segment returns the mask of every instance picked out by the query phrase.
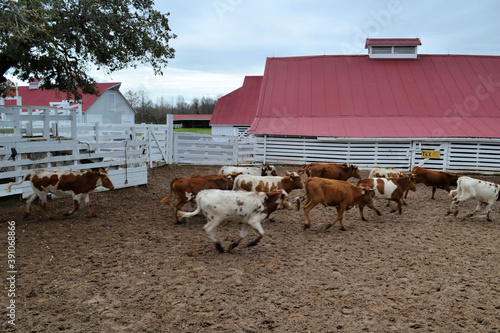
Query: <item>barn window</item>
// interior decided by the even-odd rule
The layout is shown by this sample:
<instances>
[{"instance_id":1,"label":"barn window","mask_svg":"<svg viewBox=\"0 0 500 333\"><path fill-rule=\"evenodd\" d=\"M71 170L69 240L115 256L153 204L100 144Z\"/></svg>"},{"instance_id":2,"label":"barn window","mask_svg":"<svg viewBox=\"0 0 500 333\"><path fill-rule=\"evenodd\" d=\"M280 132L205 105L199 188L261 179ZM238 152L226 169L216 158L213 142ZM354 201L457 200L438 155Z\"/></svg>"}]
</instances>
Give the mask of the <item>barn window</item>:
<instances>
[{"instance_id":1,"label":"barn window","mask_svg":"<svg viewBox=\"0 0 500 333\"><path fill-rule=\"evenodd\" d=\"M113 111L117 110L116 109L116 95L113 93L108 93L107 99L108 103L108 110Z\"/></svg>"}]
</instances>

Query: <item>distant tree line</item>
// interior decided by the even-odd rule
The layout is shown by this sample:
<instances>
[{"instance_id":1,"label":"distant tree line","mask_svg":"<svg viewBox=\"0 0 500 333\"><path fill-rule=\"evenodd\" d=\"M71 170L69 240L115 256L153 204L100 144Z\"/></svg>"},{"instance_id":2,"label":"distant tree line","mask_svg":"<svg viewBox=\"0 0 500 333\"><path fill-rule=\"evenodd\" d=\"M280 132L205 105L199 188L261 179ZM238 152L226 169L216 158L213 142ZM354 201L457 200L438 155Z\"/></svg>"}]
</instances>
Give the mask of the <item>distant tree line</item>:
<instances>
[{"instance_id":1,"label":"distant tree line","mask_svg":"<svg viewBox=\"0 0 500 333\"><path fill-rule=\"evenodd\" d=\"M136 123L156 123L154 124L166 123L166 114L212 114L214 110L218 98L204 97L198 98L194 98L191 103L187 103L182 96L178 96L175 101L173 99L169 101L162 97L161 97L154 103L149 97L146 92L142 90L138 91L133 91L129 90L124 95L136 111Z\"/></svg>"}]
</instances>

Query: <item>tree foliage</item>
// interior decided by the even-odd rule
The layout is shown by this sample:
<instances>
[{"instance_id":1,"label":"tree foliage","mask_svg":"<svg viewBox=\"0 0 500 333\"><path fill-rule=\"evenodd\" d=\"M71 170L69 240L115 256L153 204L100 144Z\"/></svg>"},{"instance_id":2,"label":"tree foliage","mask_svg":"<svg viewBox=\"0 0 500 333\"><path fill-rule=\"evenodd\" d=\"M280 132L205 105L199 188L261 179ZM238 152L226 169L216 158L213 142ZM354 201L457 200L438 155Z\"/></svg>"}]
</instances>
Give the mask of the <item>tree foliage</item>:
<instances>
[{"instance_id":1,"label":"tree foliage","mask_svg":"<svg viewBox=\"0 0 500 333\"><path fill-rule=\"evenodd\" d=\"M67 93L68 98L80 99L82 93L97 94L94 80L87 73L93 65L109 73L129 67L135 67L139 64L150 64L157 75L162 75L162 69L175 54L175 50L169 46L169 41L177 36L170 32L168 17L169 13L163 14L153 9L154 2L150 0L1 0L0 17L0 85L0 94L6 95L8 83L6 76L9 73L23 81L43 80L40 88L49 89L55 88Z\"/></svg>"},{"instance_id":2,"label":"tree foliage","mask_svg":"<svg viewBox=\"0 0 500 333\"><path fill-rule=\"evenodd\" d=\"M155 123L153 124L165 123L167 114L213 114L217 101L220 96L213 98L210 97L194 98L191 103L187 103L182 96L178 96L176 101L168 101L163 97L159 98L156 103L152 101L144 90L134 91L129 90L123 94L136 111L136 123Z\"/></svg>"}]
</instances>

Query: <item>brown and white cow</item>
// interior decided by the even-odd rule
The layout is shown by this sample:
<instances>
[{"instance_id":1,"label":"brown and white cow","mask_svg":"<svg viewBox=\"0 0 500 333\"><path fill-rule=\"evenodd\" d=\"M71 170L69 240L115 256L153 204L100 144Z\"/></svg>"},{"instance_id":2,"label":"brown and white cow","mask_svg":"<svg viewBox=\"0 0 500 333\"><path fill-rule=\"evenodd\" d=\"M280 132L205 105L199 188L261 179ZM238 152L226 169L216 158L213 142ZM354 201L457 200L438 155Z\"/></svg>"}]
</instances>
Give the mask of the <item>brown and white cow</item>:
<instances>
[{"instance_id":1,"label":"brown and white cow","mask_svg":"<svg viewBox=\"0 0 500 333\"><path fill-rule=\"evenodd\" d=\"M206 218L207 222L204 227L209 237L215 244L217 250L224 253L224 249L217 237L216 229L219 224L224 221L228 221L241 224L240 238L232 243L227 250L229 252L234 248L239 245L240 241L247 236L248 232L253 228L259 233L258 237L247 245L254 246L260 241L264 234L261 222L277 209L287 208L291 207L288 201L288 196L284 191L272 192L258 192L228 191L212 189L208 189L199 192L196 198L197 209L193 212L187 212L179 211L180 217L191 217L202 212Z\"/></svg>"},{"instance_id":2,"label":"brown and white cow","mask_svg":"<svg viewBox=\"0 0 500 333\"><path fill-rule=\"evenodd\" d=\"M171 181L170 188L170 192L166 197L161 200L164 204L169 204L170 197L174 196L175 200L173 206L174 222L179 223L177 212L182 206L188 202L194 202L197 195L201 190L212 189L231 190L233 186L234 180L233 175L199 175L192 177L187 177L175 178Z\"/></svg>"},{"instance_id":3,"label":"brown and white cow","mask_svg":"<svg viewBox=\"0 0 500 333\"><path fill-rule=\"evenodd\" d=\"M63 215L71 215L79 208L82 198L87 205L93 217L97 216L91 205L89 195L92 191L101 186L111 190L114 186L108 176L107 170L99 169L99 171L81 170L51 170L37 169L27 173L19 183L8 183L7 192L10 192L12 186L20 184L29 179L34 192L27 200L27 207L25 217L31 213L31 203L38 197L40 201L39 204L41 208L46 214L49 219L53 217L47 208L47 197L48 193L57 194L70 194L73 198L74 206L72 210Z\"/></svg>"},{"instance_id":4,"label":"brown and white cow","mask_svg":"<svg viewBox=\"0 0 500 333\"><path fill-rule=\"evenodd\" d=\"M289 194L292 190L299 189L303 189L303 183L300 176L296 172L288 173L284 176L263 176L241 175L237 176L234 182L233 190L253 191L262 192L270 192L274 191L283 190Z\"/></svg>"},{"instance_id":5,"label":"brown and white cow","mask_svg":"<svg viewBox=\"0 0 500 333\"><path fill-rule=\"evenodd\" d=\"M381 198L397 202L398 208L391 210L391 213L399 210L399 214L402 214L403 196L406 190L416 191L416 181L413 175L406 177L380 178L365 178L358 181L357 185L361 187L368 188L374 190L375 196ZM362 212L363 209L363 205L358 206Z\"/></svg>"},{"instance_id":6,"label":"brown and white cow","mask_svg":"<svg viewBox=\"0 0 500 333\"><path fill-rule=\"evenodd\" d=\"M308 177L318 177L332 179L342 180L346 181L352 177L357 178L361 178L359 171L358 166L351 164L318 163L304 164L297 172L300 176L305 172Z\"/></svg>"},{"instance_id":7,"label":"brown and white cow","mask_svg":"<svg viewBox=\"0 0 500 333\"><path fill-rule=\"evenodd\" d=\"M321 178L319 177L308 177L305 182L305 190L306 202L304 207L305 219L304 229L310 228L310 222L309 213L318 203L324 203L329 206L334 206L337 210L337 216L334 221L326 225L327 230L338 221L340 222L340 229L345 230L342 222L344 212L349 209L355 206L366 205L376 212L379 216L381 213L373 206L373 191L368 188L362 188L346 181ZM362 210L360 209L361 220L365 221ZM300 208L300 201L297 197L297 209Z\"/></svg>"},{"instance_id":8,"label":"brown and white cow","mask_svg":"<svg viewBox=\"0 0 500 333\"><path fill-rule=\"evenodd\" d=\"M464 201L471 199L476 199L478 203L474 211L467 216L470 217L480 210L482 203L486 206L486 212L487 220L491 222L490 214L491 208L496 201L500 200L500 187L498 184L465 176L460 176L457 182L457 189L450 191L449 195L453 197L447 215L454 211L454 216L457 216L459 208L459 204Z\"/></svg>"},{"instance_id":9,"label":"brown and white cow","mask_svg":"<svg viewBox=\"0 0 500 333\"><path fill-rule=\"evenodd\" d=\"M370 172L368 178L384 178L401 177L405 176L403 172L399 170L393 169L377 168L373 168Z\"/></svg>"},{"instance_id":10,"label":"brown and white cow","mask_svg":"<svg viewBox=\"0 0 500 333\"><path fill-rule=\"evenodd\" d=\"M259 176L277 176L277 172L274 166L269 165L265 165L261 167L253 167L231 166L224 166L220 168L219 174L224 174L228 175L233 174L243 174Z\"/></svg>"},{"instance_id":11,"label":"brown and white cow","mask_svg":"<svg viewBox=\"0 0 500 333\"><path fill-rule=\"evenodd\" d=\"M417 184L422 183L427 186L432 186L432 194L431 199L435 199L434 197L436 188L444 189L449 193L451 189L450 186L456 186L459 175L447 172L439 171L432 170L416 166L412 170L412 174L415 176ZM407 197L408 189L405 193L405 198Z\"/></svg>"}]
</instances>

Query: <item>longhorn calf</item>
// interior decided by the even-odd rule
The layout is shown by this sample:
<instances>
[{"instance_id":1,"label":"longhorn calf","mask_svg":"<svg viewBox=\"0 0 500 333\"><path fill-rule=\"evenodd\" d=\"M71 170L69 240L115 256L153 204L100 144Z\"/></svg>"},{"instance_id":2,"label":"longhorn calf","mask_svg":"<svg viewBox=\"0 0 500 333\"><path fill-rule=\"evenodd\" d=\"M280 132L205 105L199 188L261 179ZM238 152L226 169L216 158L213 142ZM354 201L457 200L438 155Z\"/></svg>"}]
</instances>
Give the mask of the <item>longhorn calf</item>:
<instances>
[{"instance_id":1,"label":"longhorn calf","mask_svg":"<svg viewBox=\"0 0 500 333\"><path fill-rule=\"evenodd\" d=\"M40 201L39 204L41 208L50 220L52 216L47 207L47 197L48 193L59 194L71 194L73 198L74 206L72 210L63 215L71 215L79 208L82 198L87 205L93 217L97 216L91 205L89 194L98 187L102 186L111 190L114 187L108 175L107 170L99 169L99 171L81 170L51 170L37 169L27 173L20 182L14 183L8 183L7 192L10 192L12 186L20 184L29 179L34 192L26 201L27 205L25 217L31 213L31 203L38 197Z\"/></svg>"},{"instance_id":2,"label":"longhorn calf","mask_svg":"<svg viewBox=\"0 0 500 333\"><path fill-rule=\"evenodd\" d=\"M325 226L327 230L339 220L341 230L345 230L342 222L344 212L349 209L355 206L366 205L376 212L378 215L382 215L374 206L372 201L373 193L369 188L362 188L347 181L328 179L317 177L308 177L305 182L305 190L306 202L304 208L305 220L304 229L310 228L310 222L309 213L318 203L324 203L329 206L334 206L337 210L337 216L335 220ZM360 209L361 220L367 221L363 215L363 211ZM297 197L297 209L300 208L300 201Z\"/></svg>"},{"instance_id":3,"label":"longhorn calf","mask_svg":"<svg viewBox=\"0 0 500 333\"><path fill-rule=\"evenodd\" d=\"M219 174L223 174L227 175L234 174L242 174L258 176L277 176L277 172L274 166L268 165L260 167L252 167L230 166L224 166L220 168Z\"/></svg>"},{"instance_id":4,"label":"longhorn calf","mask_svg":"<svg viewBox=\"0 0 500 333\"><path fill-rule=\"evenodd\" d=\"M416 191L416 180L412 175L407 177L379 178L365 178L358 181L357 185L361 187L367 187L375 191L375 197L383 198L389 200L395 201L398 206L396 209L391 210L391 213L399 210L399 214L402 214L402 205L404 202L402 198L406 190ZM360 204L360 210L363 210L363 206Z\"/></svg>"},{"instance_id":5,"label":"longhorn calf","mask_svg":"<svg viewBox=\"0 0 500 333\"><path fill-rule=\"evenodd\" d=\"M188 212L178 211L180 217L192 217L202 212L206 218L207 222L204 227L210 239L215 243L216 248L220 253L225 251L217 237L216 230L217 226L223 221L240 222L242 225L240 233L240 238L232 243L227 250L229 252L234 248L239 245L242 239L246 237L252 227L260 234L257 238L248 244L248 246L254 246L260 241L264 234L261 222L277 209L287 208L291 207L288 201L288 196L284 191L272 192L256 192L228 191L212 189L200 191L196 197L197 209L193 212Z\"/></svg>"},{"instance_id":6,"label":"longhorn calf","mask_svg":"<svg viewBox=\"0 0 500 333\"><path fill-rule=\"evenodd\" d=\"M439 171L432 170L416 166L412 170L412 174L415 176L417 184L422 183L427 186L432 187L432 192L431 199L434 199L435 192L437 188L444 189L448 192L450 192L452 186L456 186L459 175L447 172ZM405 193L405 198L407 197L408 189Z\"/></svg>"},{"instance_id":7,"label":"longhorn calf","mask_svg":"<svg viewBox=\"0 0 500 333\"><path fill-rule=\"evenodd\" d=\"M241 175L237 176L234 182L233 190L253 191L262 192L267 192L274 191L283 190L289 193L293 190L298 189L302 189L304 185L300 177L297 173L293 172L292 173L288 173L284 176L261 176Z\"/></svg>"},{"instance_id":8,"label":"longhorn calf","mask_svg":"<svg viewBox=\"0 0 500 333\"><path fill-rule=\"evenodd\" d=\"M478 203L475 210L467 216L469 217L473 216L476 212L480 210L482 204L486 206L487 221L492 221L490 217L490 212L493 205L496 201L500 200L500 187L498 184L477 179L466 176L460 176L457 181L457 189L450 191L449 195L452 196L451 204L446 215L449 215L453 210L454 216L457 216L459 208L459 204L464 201L471 199L477 199Z\"/></svg>"},{"instance_id":9,"label":"longhorn calf","mask_svg":"<svg viewBox=\"0 0 500 333\"><path fill-rule=\"evenodd\" d=\"M373 168L370 172L368 178L387 178L398 177L402 177L405 175L402 171L394 169L377 168Z\"/></svg>"},{"instance_id":10,"label":"longhorn calf","mask_svg":"<svg viewBox=\"0 0 500 333\"><path fill-rule=\"evenodd\" d=\"M351 164L319 163L304 164L297 172L300 176L305 172L308 177L318 177L332 179L342 180L347 181L349 178L354 177L359 179L361 177L358 166Z\"/></svg>"},{"instance_id":11,"label":"longhorn calf","mask_svg":"<svg viewBox=\"0 0 500 333\"><path fill-rule=\"evenodd\" d=\"M177 211L181 209L183 205L189 202L194 202L197 195L201 190L211 189L232 190L234 180L233 175L199 175L192 177L187 177L175 178L171 181L170 188L170 193L160 201L168 205L172 195L175 199L173 206L174 222L179 223Z\"/></svg>"}]
</instances>

